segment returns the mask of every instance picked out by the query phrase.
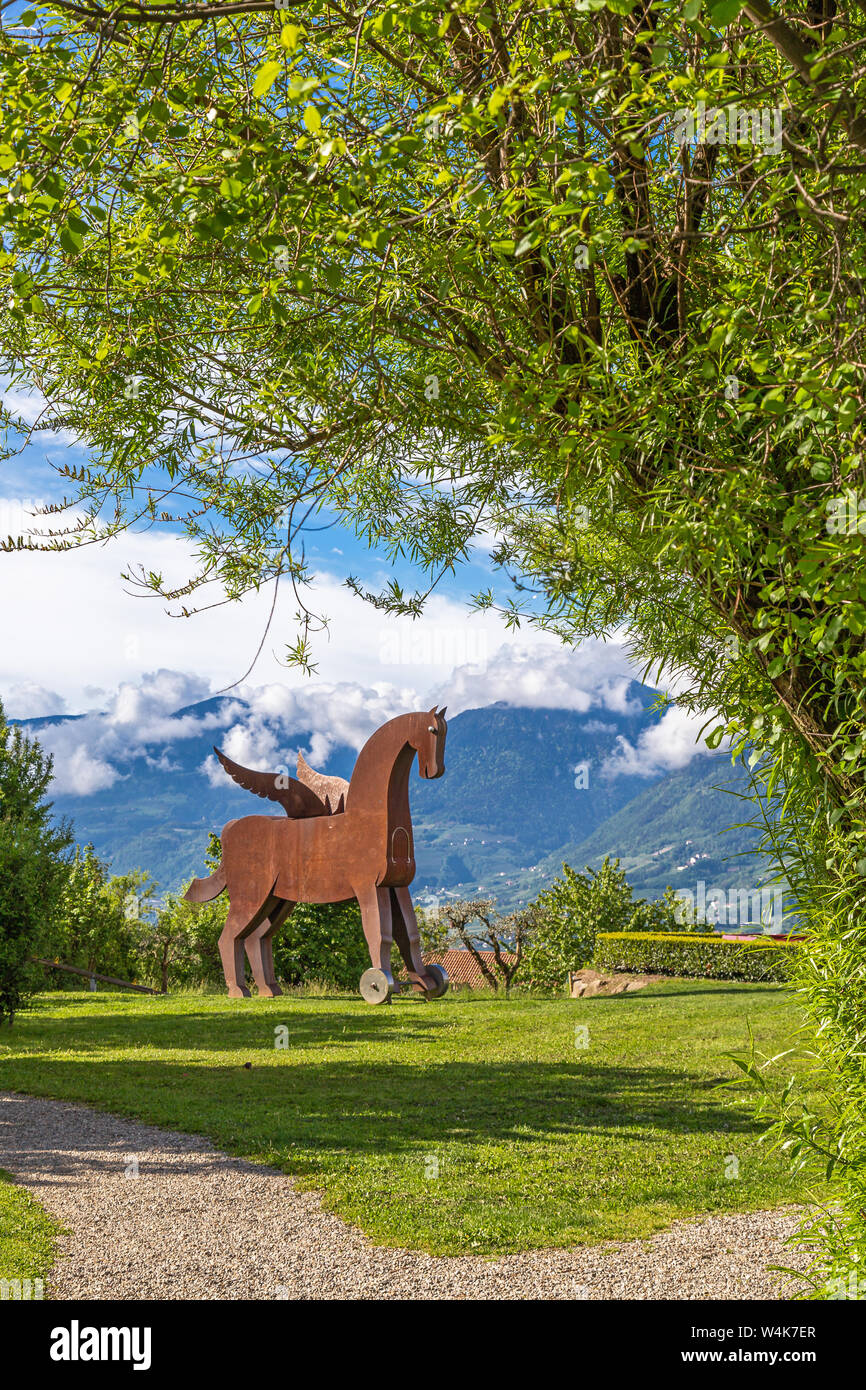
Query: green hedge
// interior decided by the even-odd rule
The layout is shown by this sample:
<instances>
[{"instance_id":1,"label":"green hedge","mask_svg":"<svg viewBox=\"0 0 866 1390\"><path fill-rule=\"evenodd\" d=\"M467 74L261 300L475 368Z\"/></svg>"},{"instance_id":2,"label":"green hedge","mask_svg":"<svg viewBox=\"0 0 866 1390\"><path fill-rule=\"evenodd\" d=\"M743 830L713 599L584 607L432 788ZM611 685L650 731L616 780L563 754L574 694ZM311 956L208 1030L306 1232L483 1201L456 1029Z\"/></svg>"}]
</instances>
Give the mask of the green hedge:
<instances>
[{"instance_id":1,"label":"green hedge","mask_svg":"<svg viewBox=\"0 0 866 1390\"><path fill-rule=\"evenodd\" d=\"M598 933L592 965L599 971L619 971L764 982L785 982L790 978L792 962L791 953L798 943L777 942L765 937L749 942L723 941L720 936L677 933Z\"/></svg>"}]
</instances>

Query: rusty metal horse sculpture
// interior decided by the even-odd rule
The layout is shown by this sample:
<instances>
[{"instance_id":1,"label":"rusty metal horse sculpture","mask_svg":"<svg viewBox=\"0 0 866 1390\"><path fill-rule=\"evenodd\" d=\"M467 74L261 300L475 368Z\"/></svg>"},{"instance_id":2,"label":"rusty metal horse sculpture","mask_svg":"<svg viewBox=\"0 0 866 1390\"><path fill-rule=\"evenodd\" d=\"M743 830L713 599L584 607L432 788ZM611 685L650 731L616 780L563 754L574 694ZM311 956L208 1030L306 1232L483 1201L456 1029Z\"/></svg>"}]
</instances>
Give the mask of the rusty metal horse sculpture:
<instances>
[{"instance_id":1,"label":"rusty metal horse sculpture","mask_svg":"<svg viewBox=\"0 0 866 1390\"><path fill-rule=\"evenodd\" d=\"M444 773L445 709L401 715L380 727L361 749L350 782L318 774L298 755L298 777L246 770L214 750L229 776L245 789L282 805L288 818L252 815L227 823L222 834L222 863L208 879L194 879L185 896L194 904L212 900L227 889L231 907L218 944L230 997L249 997L244 981L245 951L260 995L281 995L274 971L272 939L298 902L329 903L357 898L372 967L361 976L360 992L368 1003L387 1003L396 987L391 974L391 946L396 942L414 989L430 999L443 995L448 987L447 975L439 965L424 965L415 914L408 888L416 871L407 783L416 754L421 777L438 778Z\"/></svg>"}]
</instances>

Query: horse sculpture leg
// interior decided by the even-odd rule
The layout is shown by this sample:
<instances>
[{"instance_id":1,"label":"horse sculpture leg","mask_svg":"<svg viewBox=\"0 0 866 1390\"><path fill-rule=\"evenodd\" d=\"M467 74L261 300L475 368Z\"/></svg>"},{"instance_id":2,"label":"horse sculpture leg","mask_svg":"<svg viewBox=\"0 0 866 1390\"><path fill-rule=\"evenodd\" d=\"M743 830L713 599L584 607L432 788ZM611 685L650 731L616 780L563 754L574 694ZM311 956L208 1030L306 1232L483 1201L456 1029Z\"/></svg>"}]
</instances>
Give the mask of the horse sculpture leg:
<instances>
[{"instance_id":1,"label":"horse sculpture leg","mask_svg":"<svg viewBox=\"0 0 866 1390\"><path fill-rule=\"evenodd\" d=\"M281 994L282 992L276 981L273 953L273 939L291 914L296 905L294 901L284 900L278 908L276 912L271 914L272 931L263 939L263 961L266 981L276 988L276 993Z\"/></svg>"},{"instance_id":2,"label":"horse sculpture leg","mask_svg":"<svg viewBox=\"0 0 866 1390\"><path fill-rule=\"evenodd\" d=\"M391 969L392 929L391 903L388 888L373 885L356 892L361 912L363 928L370 956L372 969L363 974L360 986L362 995L369 1003L380 1003L389 1002L394 985Z\"/></svg>"},{"instance_id":3,"label":"horse sculpture leg","mask_svg":"<svg viewBox=\"0 0 866 1390\"><path fill-rule=\"evenodd\" d=\"M259 994L268 997L281 996L282 990L276 979L273 956L273 935L283 924L295 906L294 902L278 901L262 924L249 933L244 939L247 956Z\"/></svg>"},{"instance_id":4,"label":"horse sculpture leg","mask_svg":"<svg viewBox=\"0 0 866 1390\"><path fill-rule=\"evenodd\" d=\"M424 964L421 947L421 941L415 913L408 886L391 888L392 924L393 938L399 950L414 988L421 993L435 997L444 992L440 987L444 973L440 967L429 967Z\"/></svg>"},{"instance_id":5,"label":"horse sculpture leg","mask_svg":"<svg viewBox=\"0 0 866 1390\"><path fill-rule=\"evenodd\" d=\"M239 901L231 902L225 925L219 939L219 949L229 996L233 998L250 997L250 992L244 982L244 938L255 925L257 915L256 908L250 904Z\"/></svg>"},{"instance_id":6,"label":"horse sculpture leg","mask_svg":"<svg viewBox=\"0 0 866 1390\"><path fill-rule=\"evenodd\" d=\"M245 983L244 962L244 950L248 939L261 928L270 929L270 910L278 900L274 898L272 889L264 888L260 893L252 891L249 882L245 887L247 896L230 898L230 905L225 926L218 943L230 998L249 997L250 992ZM267 993L271 992L265 974L261 950L254 947L250 956L251 966L260 972L254 976L258 985Z\"/></svg>"}]
</instances>

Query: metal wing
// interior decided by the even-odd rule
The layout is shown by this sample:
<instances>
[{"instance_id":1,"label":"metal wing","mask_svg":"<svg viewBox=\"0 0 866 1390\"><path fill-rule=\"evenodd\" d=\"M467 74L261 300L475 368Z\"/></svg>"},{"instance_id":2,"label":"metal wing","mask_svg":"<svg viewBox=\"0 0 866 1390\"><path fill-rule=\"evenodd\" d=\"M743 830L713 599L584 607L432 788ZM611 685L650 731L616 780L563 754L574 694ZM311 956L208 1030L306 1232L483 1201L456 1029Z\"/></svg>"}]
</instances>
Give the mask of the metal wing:
<instances>
[{"instance_id":1,"label":"metal wing","mask_svg":"<svg viewBox=\"0 0 866 1390\"><path fill-rule=\"evenodd\" d=\"M258 796L279 803L290 818L300 819L329 815L329 808L312 788L286 774L278 774L247 769L235 763L224 755L218 748L214 747L214 752L226 772L238 785Z\"/></svg>"},{"instance_id":2,"label":"metal wing","mask_svg":"<svg viewBox=\"0 0 866 1390\"><path fill-rule=\"evenodd\" d=\"M322 775L309 766L300 751L297 762L297 776L300 782L310 789L325 803L329 814L338 814L344 810L346 797L349 789L349 782L342 777Z\"/></svg>"}]
</instances>

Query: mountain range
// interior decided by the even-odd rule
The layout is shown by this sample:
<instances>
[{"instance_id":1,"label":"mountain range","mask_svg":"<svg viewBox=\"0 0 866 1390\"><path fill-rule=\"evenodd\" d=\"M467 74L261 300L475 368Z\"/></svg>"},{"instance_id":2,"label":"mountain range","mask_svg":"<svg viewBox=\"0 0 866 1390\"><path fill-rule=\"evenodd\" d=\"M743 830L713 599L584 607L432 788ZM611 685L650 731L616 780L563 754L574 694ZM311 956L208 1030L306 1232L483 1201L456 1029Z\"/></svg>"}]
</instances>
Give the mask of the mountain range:
<instances>
[{"instance_id":1,"label":"mountain range","mask_svg":"<svg viewBox=\"0 0 866 1390\"><path fill-rule=\"evenodd\" d=\"M620 859L637 894L658 897L667 885L694 889L698 878L719 888L758 886L767 878L768 865L756 851L757 831L736 824L747 819L747 774L724 754L699 754L678 771L640 775L617 755L660 722L653 690L634 682L621 711L594 708L586 713L496 705L464 711L449 720L445 777L433 782L412 777L411 797L418 869L412 895L421 905L446 897L490 896L505 910L526 903L554 879L564 860L579 869L599 866L607 854ZM145 744L134 746L107 784L83 794L66 791L54 794L56 812L71 820L78 842L88 843L119 872L145 868L164 890L175 890L201 871L208 834L239 815L274 811L224 777L207 776L203 766L230 727L243 720L247 705L239 698L215 697L177 710ZM58 726L67 725L62 737L74 740L76 715L13 721L50 744ZM353 746L333 745L320 771L350 777L357 754ZM313 731L299 729L280 761L292 771L298 748L312 760ZM271 743L285 746L285 732L271 729Z\"/></svg>"}]
</instances>

